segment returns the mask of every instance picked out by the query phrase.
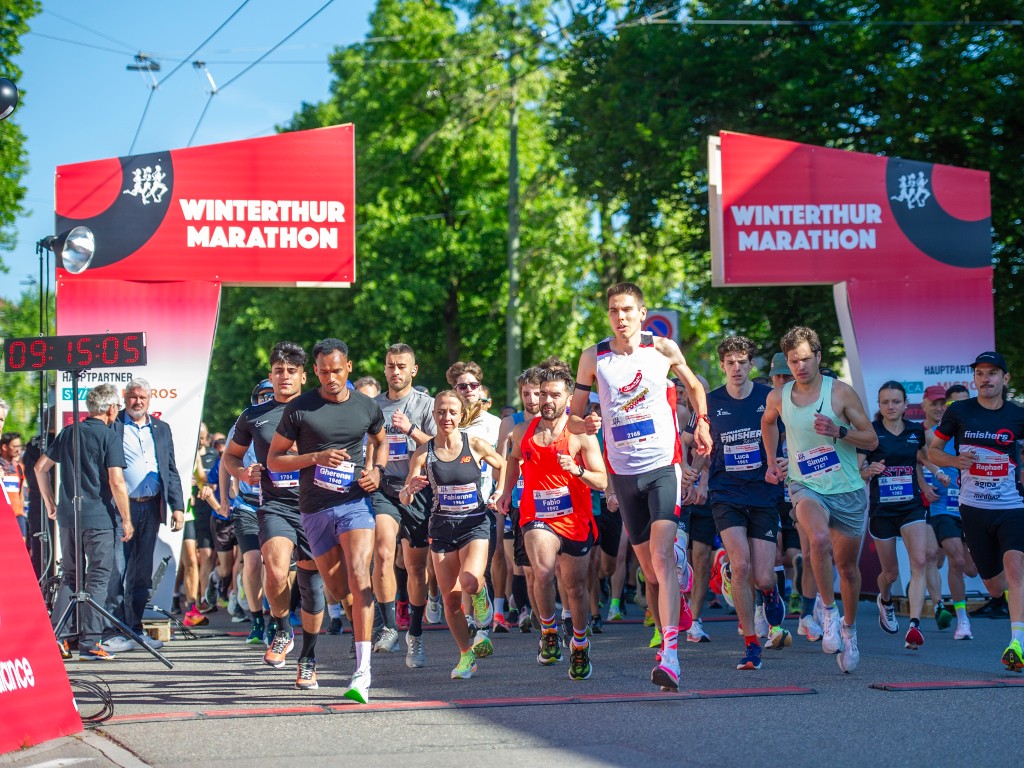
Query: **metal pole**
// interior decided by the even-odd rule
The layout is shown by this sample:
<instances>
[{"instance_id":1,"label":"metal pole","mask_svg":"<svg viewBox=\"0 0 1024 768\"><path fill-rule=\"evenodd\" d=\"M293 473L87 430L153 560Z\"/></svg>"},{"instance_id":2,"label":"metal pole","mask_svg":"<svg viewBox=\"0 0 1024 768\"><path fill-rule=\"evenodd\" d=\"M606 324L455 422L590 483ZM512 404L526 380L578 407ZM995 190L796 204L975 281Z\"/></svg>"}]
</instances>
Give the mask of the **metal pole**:
<instances>
[{"instance_id":1,"label":"metal pole","mask_svg":"<svg viewBox=\"0 0 1024 768\"><path fill-rule=\"evenodd\" d=\"M509 115L509 143L508 234L507 258L509 277L508 281L509 293L506 315L506 401L515 404L519 400L515 383L522 366L522 330L520 320L520 233L518 138L518 105L517 78L513 53L509 53L509 62L511 105ZM514 52L514 40L509 50Z\"/></svg>"}]
</instances>

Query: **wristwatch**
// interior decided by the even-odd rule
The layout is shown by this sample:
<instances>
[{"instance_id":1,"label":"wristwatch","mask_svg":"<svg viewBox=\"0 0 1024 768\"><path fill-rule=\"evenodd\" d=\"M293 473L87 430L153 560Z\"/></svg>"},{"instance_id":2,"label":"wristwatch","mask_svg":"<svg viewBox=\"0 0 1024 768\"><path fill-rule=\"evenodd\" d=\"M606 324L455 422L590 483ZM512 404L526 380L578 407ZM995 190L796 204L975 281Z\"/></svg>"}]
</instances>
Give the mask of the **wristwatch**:
<instances>
[{"instance_id":1,"label":"wristwatch","mask_svg":"<svg viewBox=\"0 0 1024 768\"><path fill-rule=\"evenodd\" d=\"M847 435L849 430L845 426L839 425L839 433L837 439L844 439Z\"/></svg>"},{"instance_id":2,"label":"wristwatch","mask_svg":"<svg viewBox=\"0 0 1024 768\"><path fill-rule=\"evenodd\" d=\"M380 477L383 479L385 475L385 471L386 469L384 465L378 464L373 464L374 468L378 469L380 474Z\"/></svg>"},{"instance_id":3,"label":"wristwatch","mask_svg":"<svg viewBox=\"0 0 1024 768\"><path fill-rule=\"evenodd\" d=\"M578 469L579 469L577 476L578 478L582 478L585 473L585 468L581 464Z\"/></svg>"}]
</instances>

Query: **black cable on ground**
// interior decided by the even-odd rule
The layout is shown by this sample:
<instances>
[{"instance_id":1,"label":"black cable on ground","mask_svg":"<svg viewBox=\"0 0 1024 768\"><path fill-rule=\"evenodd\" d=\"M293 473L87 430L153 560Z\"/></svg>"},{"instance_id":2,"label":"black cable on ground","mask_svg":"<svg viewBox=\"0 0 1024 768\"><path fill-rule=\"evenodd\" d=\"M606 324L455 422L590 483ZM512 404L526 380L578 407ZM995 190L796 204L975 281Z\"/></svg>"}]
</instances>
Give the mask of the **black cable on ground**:
<instances>
[{"instance_id":1,"label":"black cable on ground","mask_svg":"<svg viewBox=\"0 0 1024 768\"><path fill-rule=\"evenodd\" d=\"M114 705L109 686L98 675L80 674L69 675L69 680L81 720L86 727L95 727L110 718L114 712Z\"/></svg>"}]
</instances>

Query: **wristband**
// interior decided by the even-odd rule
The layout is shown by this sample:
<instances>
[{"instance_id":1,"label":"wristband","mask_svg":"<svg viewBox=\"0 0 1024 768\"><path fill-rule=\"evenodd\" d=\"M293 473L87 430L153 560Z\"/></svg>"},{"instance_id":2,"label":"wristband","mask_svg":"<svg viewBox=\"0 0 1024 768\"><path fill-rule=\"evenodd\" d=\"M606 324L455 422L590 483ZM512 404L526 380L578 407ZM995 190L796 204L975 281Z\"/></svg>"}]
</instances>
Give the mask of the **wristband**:
<instances>
[{"instance_id":1,"label":"wristband","mask_svg":"<svg viewBox=\"0 0 1024 768\"><path fill-rule=\"evenodd\" d=\"M406 436L411 437L413 430L414 432L415 426L411 424L410 423L410 428L404 433Z\"/></svg>"},{"instance_id":2,"label":"wristband","mask_svg":"<svg viewBox=\"0 0 1024 768\"><path fill-rule=\"evenodd\" d=\"M703 421L710 425L710 420L707 414L698 414L696 417L696 422Z\"/></svg>"}]
</instances>

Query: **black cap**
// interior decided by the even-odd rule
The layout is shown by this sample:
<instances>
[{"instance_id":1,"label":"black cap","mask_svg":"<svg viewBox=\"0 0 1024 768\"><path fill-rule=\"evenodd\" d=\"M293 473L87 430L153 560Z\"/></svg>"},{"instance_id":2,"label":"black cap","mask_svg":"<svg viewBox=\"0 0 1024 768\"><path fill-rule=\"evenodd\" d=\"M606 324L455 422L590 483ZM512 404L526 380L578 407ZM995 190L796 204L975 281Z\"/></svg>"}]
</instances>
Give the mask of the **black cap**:
<instances>
[{"instance_id":1,"label":"black cap","mask_svg":"<svg viewBox=\"0 0 1024 768\"><path fill-rule=\"evenodd\" d=\"M973 369L979 364L986 363L1000 368L1004 373L1008 373L1007 365L1004 357L1000 354L994 351L988 351L979 354L974 362L969 366Z\"/></svg>"}]
</instances>

